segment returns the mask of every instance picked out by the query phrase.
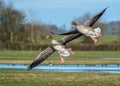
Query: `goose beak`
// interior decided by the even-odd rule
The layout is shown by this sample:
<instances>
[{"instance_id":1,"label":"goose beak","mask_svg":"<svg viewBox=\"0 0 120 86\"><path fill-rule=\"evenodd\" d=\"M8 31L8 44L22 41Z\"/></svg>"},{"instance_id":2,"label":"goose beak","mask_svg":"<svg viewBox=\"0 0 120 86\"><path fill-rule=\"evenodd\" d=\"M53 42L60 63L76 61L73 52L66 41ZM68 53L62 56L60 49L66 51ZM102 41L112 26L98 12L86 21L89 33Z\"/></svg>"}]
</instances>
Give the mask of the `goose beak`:
<instances>
[{"instance_id":1,"label":"goose beak","mask_svg":"<svg viewBox=\"0 0 120 86\"><path fill-rule=\"evenodd\" d=\"M72 22L71 20L70 24L74 24L73 20Z\"/></svg>"},{"instance_id":2,"label":"goose beak","mask_svg":"<svg viewBox=\"0 0 120 86\"><path fill-rule=\"evenodd\" d=\"M69 23L73 25L78 25L73 21L71 22Z\"/></svg>"}]
</instances>

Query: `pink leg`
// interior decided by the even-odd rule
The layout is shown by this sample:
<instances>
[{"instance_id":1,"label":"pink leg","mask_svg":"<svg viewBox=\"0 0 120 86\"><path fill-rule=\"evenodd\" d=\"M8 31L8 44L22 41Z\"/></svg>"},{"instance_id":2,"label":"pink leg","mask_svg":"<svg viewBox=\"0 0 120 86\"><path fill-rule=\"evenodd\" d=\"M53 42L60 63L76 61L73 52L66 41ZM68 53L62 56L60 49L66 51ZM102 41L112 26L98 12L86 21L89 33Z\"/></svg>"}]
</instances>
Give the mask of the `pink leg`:
<instances>
[{"instance_id":1,"label":"pink leg","mask_svg":"<svg viewBox=\"0 0 120 86\"><path fill-rule=\"evenodd\" d=\"M72 51L69 52L71 53L69 54L74 55L74 52Z\"/></svg>"},{"instance_id":2,"label":"pink leg","mask_svg":"<svg viewBox=\"0 0 120 86\"><path fill-rule=\"evenodd\" d=\"M95 43L99 42L98 41L97 39L91 37L91 38L94 42Z\"/></svg>"},{"instance_id":3,"label":"pink leg","mask_svg":"<svg viewBox=\"0 0 120 86\"><path fill-rule=\"evenodd\" d=\"M101 36L102 38L102 33L98 33L100 38Z\"/></svg>"},{"instance_id":4,"label":"pink leg","mask_svg":"<svg viewBox=\"0 0 120 86\"><path fill-rule=\"evenodd\" d=\"M58 52L60 60L60 63L63 64L64 64L65 60L64 59L59 52Z\"/></svg>"},{"instance_id":5,"label":"pink leg","mask_svg":"<svg viewBox=\"0 0 120 86\"><path fill-rule=\"evenodd\" d=\"M60 60L61 60L61 64L64 64L65 61L64 58L61 57Z\"/></svg>"}]
</instances>

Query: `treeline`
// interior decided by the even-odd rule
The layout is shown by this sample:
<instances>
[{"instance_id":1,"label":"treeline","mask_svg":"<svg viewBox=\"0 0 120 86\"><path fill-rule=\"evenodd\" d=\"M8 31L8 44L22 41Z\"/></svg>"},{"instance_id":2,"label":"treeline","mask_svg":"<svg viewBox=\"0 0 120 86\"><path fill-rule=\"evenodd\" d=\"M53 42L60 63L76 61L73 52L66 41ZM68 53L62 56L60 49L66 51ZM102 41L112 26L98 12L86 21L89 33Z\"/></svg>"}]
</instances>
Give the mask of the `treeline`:
<instances>
[{"instance_id":1,"label":"treeline","mask_svg":"<svg viewBox=\"0 0 120 86\"><path fill-rule=\"evenodd\" d=\"M30 22L26 22L25 18L27 17L25 16L24 12L17 10L10 4L6 4L1 0L0 1L0 42L3 43L14 43L18 42L25 43L38 43L39 45L40 41L39 39L41 39L45 37L45 36L50 34L49 30L57 32L64 32L65 30L61 28L59 28L55 25L40 23L34 21L36 20L30 20Z\"/></svg>"},{"instance_id":2,"label":"treeline","mask_svg":"<svg viewBox=\"0 0 120 86\"><path fill-rule=\"evenodd\" d=\"M120 51L120 43L115 43L117 44L113 43L107 43L106 45L106 43L94 45L92 44L88 44L90 43L86 44L72 43L70 44L68 44L67 47L74 49L72 50L77 50L77 51L81 50L82 51L87 51L91 50L96 51L102 51L100 50L105 51L107 50L108 51ZM49 44L41 44L43 45L37 44L30 44L26 43L28 44L16 43L6 43L4 44L0 43L0 50L43 50L49 46Z\"/></svg>"},{"instance_id":3,"label":"treeline","mask_svg":"<svg viewBox=\"0 0 120 86\"><path fill-rule=\"evenodd\" d=\"M57 33L61 33L66 32L66 29L64 25L61 27L57 27L56 25L41 23L41 22L39 23L34 20L30 20L29 22L26 21L26 17L24 13L24 12L21 11L16 9L10 4L6 4L2 1L4 0L0 0L0 49L4 49L21 50L41 50L46 48L50 44L45 44L44 45L43 40L46 40L51 39L51 35L50 31ZM85 39L81 42L82 45L78 44L80 43L70 44L70 45L73 49L78 50L113 50L120 50L119 48L119 44L115 45L116 44L110 44L94 45L94 47L91 43L93 42L86 37L82 37ZM107 25L111 27L114 26L114 28L110 28L114 31L117 25L119 28L120 22L114 23L116 22L112 22L108 24L107 24L104 22L98 21L94 26L94 28L99 27L103 29L103 34L105 30L106 33L107 31L108 33L109 29L108 27L108 31L104 29L108 26ZM75 18L73 20L77 22L79 24L81 24L90 18L92 16L89 14L85 14L84 16ZM71 27L71 29L76 29L73 27ZM85 44L88 43L90 44ZM118 30L117 32L119 32Z\"/></svg>"},{"instance_id":4,"label":"treeline","mask_svg":"<svg viewBox=\"0 0 120 86\"><path fill-rule=\"evenodd\" d=\"M120 43L115 43L117 44L113 43L106 43L93 45L93 44L88 43L86 44L69 44L68 47L70 47L74 50L88 51L102 51L100 50L105 51L120 51Z\"/></svg>"}]
</instances>

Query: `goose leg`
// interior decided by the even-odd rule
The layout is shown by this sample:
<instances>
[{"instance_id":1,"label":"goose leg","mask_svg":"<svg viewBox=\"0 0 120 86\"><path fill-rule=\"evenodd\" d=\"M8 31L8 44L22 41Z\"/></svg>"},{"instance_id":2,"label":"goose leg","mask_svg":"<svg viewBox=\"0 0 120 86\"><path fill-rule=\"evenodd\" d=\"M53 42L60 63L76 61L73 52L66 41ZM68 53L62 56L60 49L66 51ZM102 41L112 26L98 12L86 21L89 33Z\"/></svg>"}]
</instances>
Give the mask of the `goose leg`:
<instances>
[{"instance_id":1,"label":"goose leg","mask_svg":"<svg viewBox=\"0 0 120 86\"><path fill-rule=\"evenodd\" d=\"M98 41L98 39L91 37L90 38L94 41L92 42L97 43Z\"/></svg>"},{"instance_id":2,"label":"goose leg","mask_svg":"<svg viewBox=\"0 0 120 86\"><path fill-rule=\"evenodd\" d=\"M102 33L98 33L99 37L102 37Z\"/></svg>"},{"instance_id":3,"label":"goose leg","mask_svg":"<svg viewBox=\"0 0 120 86\"><path fill-rule=\"evenodd\" d=\"M59 52L58 52L60 60L60 63L63 64L64 64L65 60L64 59L60 54Z\"/></svg>"},{"instance_id":4,"label":"goose leg","mask_svg":"<svg viewBox=\"0 0 120 86\"><path fill-rule=\"evenodd\" d=\"M60 60L61 60L60 63L63 64L64 64L65 61L63 57L61 57Z\"/></svg>"}]
</instances>

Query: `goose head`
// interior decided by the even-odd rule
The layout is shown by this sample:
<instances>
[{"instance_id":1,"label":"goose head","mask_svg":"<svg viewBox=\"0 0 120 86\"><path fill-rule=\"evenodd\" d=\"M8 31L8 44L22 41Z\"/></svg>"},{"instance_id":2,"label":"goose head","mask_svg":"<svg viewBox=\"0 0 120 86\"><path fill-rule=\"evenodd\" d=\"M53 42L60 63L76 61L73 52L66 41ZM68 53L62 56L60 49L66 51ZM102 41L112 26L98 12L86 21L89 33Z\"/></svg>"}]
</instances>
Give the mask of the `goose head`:
<instances>
[{"instance_id":1,"label":"goose head","mask_svg":"<svg viewBox=\"0 0 120 86\"><path fill-rule=\"evenodd\" d=\"M77 23L73 21L71 21L70 24L75 25L77 25Z\"/></svg>"}]
</instances>

